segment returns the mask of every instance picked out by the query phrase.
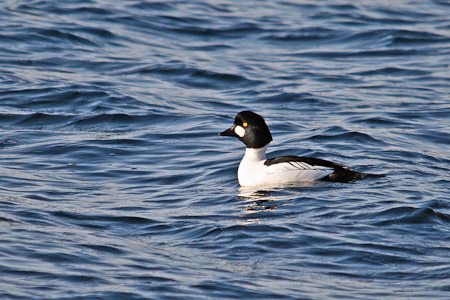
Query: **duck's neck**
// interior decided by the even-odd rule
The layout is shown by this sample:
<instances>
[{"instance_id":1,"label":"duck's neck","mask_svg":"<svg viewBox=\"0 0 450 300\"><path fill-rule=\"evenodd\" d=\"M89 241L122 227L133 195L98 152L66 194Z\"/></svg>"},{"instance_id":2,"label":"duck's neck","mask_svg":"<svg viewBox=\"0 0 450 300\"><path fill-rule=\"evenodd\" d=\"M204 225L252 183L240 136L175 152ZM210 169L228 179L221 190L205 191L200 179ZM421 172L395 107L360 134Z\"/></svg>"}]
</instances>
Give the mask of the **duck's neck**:
<instances>
[{"instance_id":1,"label":"duck's neck","mask_svg":"<svg viewBox=\"0 0 450 300\"><path fill-rule=\"evenodd\" d=\"M265 146L260 148L246 148L245 154L243 160L250 161L258 161L265 160L266 158L266 150L268 145Z\"/></svg>"}]
</instances>

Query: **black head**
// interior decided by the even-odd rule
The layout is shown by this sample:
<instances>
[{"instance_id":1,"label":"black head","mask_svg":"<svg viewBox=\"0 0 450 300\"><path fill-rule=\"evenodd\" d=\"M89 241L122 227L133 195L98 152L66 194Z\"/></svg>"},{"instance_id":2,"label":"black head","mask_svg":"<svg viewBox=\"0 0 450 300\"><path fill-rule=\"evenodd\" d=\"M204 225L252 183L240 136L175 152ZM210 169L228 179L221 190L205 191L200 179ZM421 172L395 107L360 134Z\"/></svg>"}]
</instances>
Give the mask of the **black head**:
<instances>
[{"instance_id":1,"label":"black head","mask_svg":"<svg viewBox=\"0 0 450 300\"><path fill-rule=\"evenodd\" d=\"M272 137L269 129L263 118L259 115L253 112L249 111L242 111L236 115L233 126L222 132L218 135L225 136L231 136L236 137L240 140L249 148L260 148L265 146L272 141Z\"/></svg>"}]
</instances>

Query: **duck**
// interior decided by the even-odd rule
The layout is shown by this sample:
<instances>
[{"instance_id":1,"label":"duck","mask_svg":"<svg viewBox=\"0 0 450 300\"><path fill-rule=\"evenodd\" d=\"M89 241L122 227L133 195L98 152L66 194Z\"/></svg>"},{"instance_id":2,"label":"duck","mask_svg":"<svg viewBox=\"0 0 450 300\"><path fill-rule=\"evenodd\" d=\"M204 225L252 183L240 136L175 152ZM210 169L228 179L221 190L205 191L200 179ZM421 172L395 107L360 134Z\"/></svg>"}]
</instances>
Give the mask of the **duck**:
<instances>
[{"instance_id":1,"label":"duck","mask_svg":"<svg viewBox=\"0 0 450 300\"><path fill-rule=\"evenodd\" d=\"M234 137L240 140L246 146L245 153L238 167L237 176L240 186L244 187L267 186L278 186L317 181L340 182L347 182L367 178L378 178L385 177L385 175L379 174L362 173L352 170L349 166L317 158L290 155L271 158L266 159L266 151L269 144L273 139L270 130L263 117L252 111L241 111L235 117L233 125L224 131L219 133L220 136L225 136Z\"/></svg>"}]
</instances>

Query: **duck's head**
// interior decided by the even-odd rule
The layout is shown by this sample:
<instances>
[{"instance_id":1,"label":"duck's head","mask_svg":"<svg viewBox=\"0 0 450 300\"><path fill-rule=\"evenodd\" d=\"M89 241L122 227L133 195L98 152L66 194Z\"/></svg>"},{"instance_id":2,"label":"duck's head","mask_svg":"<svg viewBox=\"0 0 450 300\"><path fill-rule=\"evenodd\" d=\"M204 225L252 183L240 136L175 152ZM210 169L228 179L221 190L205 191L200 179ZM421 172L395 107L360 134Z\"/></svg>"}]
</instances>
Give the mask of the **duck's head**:
<instances>
[{"instance_id":1,"label":"duck's head","mask_svg":"<svg viewBox=\"0 0 450 300\"><path fill-rule=\"evenodd\" d=\"M236 137L245 144L247 148L261 148L267 145L272 141L272 137L269 129L266 123L263 118L259 115L251 111L242 111L236 115L233 125L228 129L218 134L224 136L229 136Z\"/></svg>"}]
</instances>

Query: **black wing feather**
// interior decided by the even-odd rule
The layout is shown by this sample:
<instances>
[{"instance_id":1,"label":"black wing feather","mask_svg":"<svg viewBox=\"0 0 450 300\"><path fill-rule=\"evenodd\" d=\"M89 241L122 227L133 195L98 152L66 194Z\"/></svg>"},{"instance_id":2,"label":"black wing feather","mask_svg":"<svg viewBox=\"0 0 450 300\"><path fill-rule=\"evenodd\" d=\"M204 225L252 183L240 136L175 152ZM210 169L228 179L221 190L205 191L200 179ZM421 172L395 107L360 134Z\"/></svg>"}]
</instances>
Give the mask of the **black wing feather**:
<instances>
[{"instance_id":1,"label":"black wing feather","mask_svg":"<svg viewBox=\"0 0 450 300\"><path fill-rule=\"evenodd\" d=\"M267 159L264 164L268 166L280 163L288 162L303 162L308 164L312 166L322 166L330 168L348 168L350 167L340 164L339 164L325 160L316 158L309 157L289 156L281 156L275 158Z\"/></svg>"},{"instance_id":2,"label":"black wing feather","mask_svg":"<svg viewBox=\"0 0 450 300\"><path fill-rule=\"evenodd\" d=\"M341 182L348 182L353 180L367 178L367 177L376 178L385 177L385 175L362 173L350 170L350 167L340 164L321 159L309 157L289 156L282 156L274 158L268 159L263 163L268 166L280 163L301 162L308 164L312 166L321 166L335 169L334 172L320 179L324 181Z\"/></svg>"}]
</instances>

